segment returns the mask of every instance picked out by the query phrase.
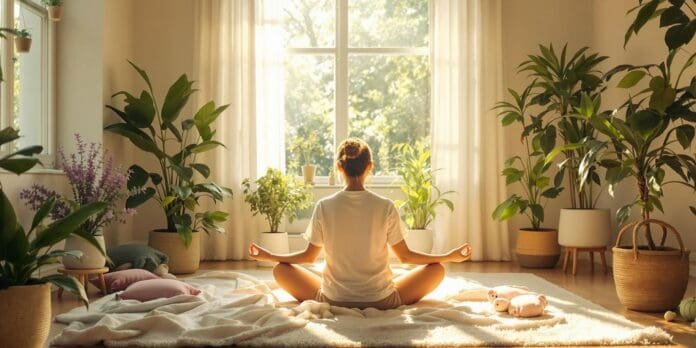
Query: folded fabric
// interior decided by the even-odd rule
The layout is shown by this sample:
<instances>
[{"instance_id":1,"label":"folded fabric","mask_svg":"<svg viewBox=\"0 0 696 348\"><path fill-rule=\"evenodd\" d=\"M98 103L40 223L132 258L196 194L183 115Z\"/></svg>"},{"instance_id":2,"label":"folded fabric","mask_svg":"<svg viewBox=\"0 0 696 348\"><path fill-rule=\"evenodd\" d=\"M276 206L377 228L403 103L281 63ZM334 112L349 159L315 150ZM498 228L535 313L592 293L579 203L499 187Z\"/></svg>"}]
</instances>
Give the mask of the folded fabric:
<instances>
[{"instance_id":1,"label":"folded fabric","mask_svg":"<svg viewBox=\"0 0 696 348\"><path fill-rule=\"evenodd\" d=\"M139 281L153 279L161 279L158 276L148 271L141 269L130 269L126 270L118 271L104 274L104 279L107 292L111 293L124 290L130 285ZM98 277L94 277L89 280L92 284L98 287L100 286L100 281Z\"/></svg>"},{"instance_id":2,"label":"folded fabric","mask_svg":"<svg viewBox=\"0 0 696 348\"><path fill-rule=\"evenodd\" d=\"M201 291L194 287L178 280L170 279L151 279L149 280L145 280L134 283L127 287L126 290L116 296L119 299L127 300L128 299L134 299L142 302L162 298L167 298L182 295L198 295Z\"/></svg>"}]
</instances>

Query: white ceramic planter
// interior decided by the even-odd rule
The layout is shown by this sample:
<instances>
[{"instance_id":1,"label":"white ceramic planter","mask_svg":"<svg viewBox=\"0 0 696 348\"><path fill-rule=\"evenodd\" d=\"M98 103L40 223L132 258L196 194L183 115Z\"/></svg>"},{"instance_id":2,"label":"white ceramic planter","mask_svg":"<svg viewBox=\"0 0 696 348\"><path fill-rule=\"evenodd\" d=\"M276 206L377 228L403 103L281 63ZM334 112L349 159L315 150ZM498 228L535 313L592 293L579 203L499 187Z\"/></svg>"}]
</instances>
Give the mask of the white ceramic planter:
<instances>
[{"instance_id":1,"label":"white ceramic planter","mask_svg":"<svg viewBox=\"0 0 696 348\"><path fill-rule=\"evenodd\" d=\"M431 253L433 245L433 239L434 235L432 230L424 229L412 230L410 229L405 232L404 238L410 250L417 251L423 253Z\"/></svg>"},{"instance_id":2,"label":"white ceramic planter","mask_svg":"<svg viewBox=\"0 0 696 348\"><path fill-rule=\"evenodd\" d=\"M304 165L302 167L304 182L307 184L314 184L314 179L316 170L316 166L312 165Z\"/></svg>"},{"instance_id":3,"label":"white ceramic planter","mask_svg":"<svg viewBox=\"0 0 696 348\"><path fill-rule=\"evenodd\" d=\"M277 232L273 233L269 232L262 232L259 237L258 244L262 247L273 253L285 254L289 253L289 247L288 234L285 232ZM266 267L272 267L277 263L268 261L259 261L259 266Z\"/></svg>"},{"instance_id":4,"label":"white ceramic planter","mask_svg":"<svg viewBox=\"0 0 696 348\"><path fill-rule=\"evenodd\" d=\"M82 238L75 236L70 236L66 241L64 249L67 250L78 250L82 252L82 257L78 259L78 258L71 256L65 256L62 258L62 262L65 268L70 269L94 269L104 267L106 260L104 255L94 246ZM94 236L104 251L105 249L105 243L103 235Z\"/></svg>"},{"instance_id":5,"label":"white ceramic planter","mask_svg":"<svg viewBox=\"0 0 696 348\"><path fill-rule=\"evenodd\" d=\"M610 240L611 230L610 213L608 209L562 209L560 213L559 228L559 244L563 246L580 247L602 247L608 245Z\"/></svg>"}]
</instances>

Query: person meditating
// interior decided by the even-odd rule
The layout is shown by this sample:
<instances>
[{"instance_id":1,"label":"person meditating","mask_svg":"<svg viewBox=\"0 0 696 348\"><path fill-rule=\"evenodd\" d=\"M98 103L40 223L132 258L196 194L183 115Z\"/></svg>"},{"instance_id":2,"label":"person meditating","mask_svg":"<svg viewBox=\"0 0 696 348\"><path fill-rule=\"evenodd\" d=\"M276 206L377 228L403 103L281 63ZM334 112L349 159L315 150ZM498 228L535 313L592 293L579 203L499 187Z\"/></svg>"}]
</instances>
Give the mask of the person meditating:
<instances>
[{"instance_id":1,"label":"person meditating","mask_svg":"<svg viewBox=\"0 0 696 348\"><path fill-rule=\"evenodd\" d=\"M370 147L363 141L358 139L347 139L340 144L335 165L345 179L346 186L343 190L321 200L316 204L311 221L304 235L309 243L304 251L281 255L272 253L254 243L248 247L251 259L279 262L273 269L273 275L279 285L299 301L314 300L337 306L362 309L370 307L384 310L415 303L437 287L444 277L445 271L442 262L463 262L470 258L471 247L467 243L443 255L426 254L410 250L403 238L403 229L398 212L392 201L365 189L364 184L373 166ZM388 244L401 262L422 265L395 279L389 266ZM323 247L325 251L326 264L321 277L296 264L313 263Z\"/></svg>"}]
</instances>

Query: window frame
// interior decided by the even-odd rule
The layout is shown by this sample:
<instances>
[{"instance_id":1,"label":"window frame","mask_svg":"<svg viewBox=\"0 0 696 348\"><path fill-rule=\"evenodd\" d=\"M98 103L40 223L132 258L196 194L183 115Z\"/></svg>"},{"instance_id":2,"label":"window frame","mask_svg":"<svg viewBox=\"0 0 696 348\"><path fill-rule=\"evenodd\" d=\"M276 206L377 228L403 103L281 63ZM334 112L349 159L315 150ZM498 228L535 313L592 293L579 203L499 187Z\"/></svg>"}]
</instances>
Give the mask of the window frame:
<instances>
[{"instance_id":1,"label":"window frame","mask_svg":"<svg viewBox=\"0 0 696 348\"><path fill-rule=\"evenodd\" d=\"M349 133L349 71L348 60L351 55L414 55L427 56L432 70L432 57L431 53L432 41L432 29L431 4L428 8L429 27L428 34L428 47L351 47L349 41L349 17L348 0L335 0L335 8L336 24L334 42L334 47L288 47L285 53L289 55L334 55L334 84L335 88L334 121L334 150L338 147L340 141L347 138ZM379 186L390 186L402 183L401 177L394 175L372 175L368 180L368 185ZM316 184L323 185L328 185L328 176L315 176Z\"/></svg>"},{"instance_id":2,"label":"window frame","mask_svg":"<svg viewBox=\"0 0 696 348\"><path fill-rule=\"evenodd\" d=\"M28 10L41 17L41 32L42 42L32 41L32 50L40 49L42 70L41 77L42 84L41 95L41 109L42 115L41 136L44 152L35 156L41 161L44 167L49 169L55 167L56 139L55 96L55 36L54 23L50 21L47 9L31 0L2 0L3 14L1 21L2 27L14 28L15 5L24 6ZM4 81L0 89L0 127L14 126L16 116L14 112L14 101L16 97L14 93L15 76L14 61L17 57L12 36L2 42L2 53L0 57L3 71ZM4 154L9 153L11 149L5 148L0 153ZM20 136L24 131L20 129Z\"/></svg>"}]
</instances>

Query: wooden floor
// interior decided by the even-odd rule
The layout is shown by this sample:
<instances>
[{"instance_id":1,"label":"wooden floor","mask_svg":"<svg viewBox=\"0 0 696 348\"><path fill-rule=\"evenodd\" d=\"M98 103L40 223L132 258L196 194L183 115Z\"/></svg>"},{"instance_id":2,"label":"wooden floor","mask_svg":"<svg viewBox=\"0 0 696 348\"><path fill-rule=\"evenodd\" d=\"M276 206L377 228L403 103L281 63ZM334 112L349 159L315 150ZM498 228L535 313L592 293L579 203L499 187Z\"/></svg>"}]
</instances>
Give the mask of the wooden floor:
<instances>
[{"instance_id":1,"label":"wooden floor","mask_svg":"<svg viewBox=\"0 0 696 348\"><path fill-rule=\"evenodd\" d=\"M696 347L696 329L692 328L689 323L681 322L669 323L663 320L662 313L645 313L630 311L622 307L616 294L611 274L606 275L601 271L601 267L595 267L594 273L590 272L589 262L579 261L577 275L564 274L560 268L544 270L525 269L512 262L471 262L459 264L450 264L446 266L450 271L465 272L479 272L483 273L506 272L532 273L606 308L618 313L635 322L646 325L659 326L674 335L675 341L680 347ZM249 261L226 261L222 262L202 262L201 270L223 269L232 270L257 269L256 263ZM53 315L63 313L79 305L78 301L70 294L66 294L59 300L54 293L52 304ZM90 286L88 293L91 299L95 299L101 296L96 288ZM696 279L691 278L687 293L692 294L696 285ZM51 337L57 334L58 328L54 325L51 331Z\"/></svg>"}]
</instances>

